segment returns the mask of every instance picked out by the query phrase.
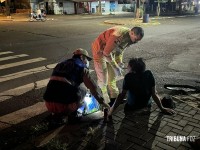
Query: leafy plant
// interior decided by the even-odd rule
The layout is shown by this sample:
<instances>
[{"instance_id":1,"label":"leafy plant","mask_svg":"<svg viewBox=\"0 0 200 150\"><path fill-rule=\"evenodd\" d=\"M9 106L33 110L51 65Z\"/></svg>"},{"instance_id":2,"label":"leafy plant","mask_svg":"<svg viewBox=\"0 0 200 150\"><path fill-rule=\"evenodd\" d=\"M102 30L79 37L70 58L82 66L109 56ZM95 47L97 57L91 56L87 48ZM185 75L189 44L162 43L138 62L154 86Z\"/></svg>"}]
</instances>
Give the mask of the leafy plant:
<instances>
[{"instance_id":1,"label":"leafy plant","mask_svg":"<svg viewBox=\"0 0 200 150\"><path fill-rule=\"evenodd\" d=\"M46 123L42 123L40 124L36 124L35 126L31 126L30 132L33 134L37 134L36 135L40 134L40 133L48 130L48 124Z\"/></svg>"}]
</instances>

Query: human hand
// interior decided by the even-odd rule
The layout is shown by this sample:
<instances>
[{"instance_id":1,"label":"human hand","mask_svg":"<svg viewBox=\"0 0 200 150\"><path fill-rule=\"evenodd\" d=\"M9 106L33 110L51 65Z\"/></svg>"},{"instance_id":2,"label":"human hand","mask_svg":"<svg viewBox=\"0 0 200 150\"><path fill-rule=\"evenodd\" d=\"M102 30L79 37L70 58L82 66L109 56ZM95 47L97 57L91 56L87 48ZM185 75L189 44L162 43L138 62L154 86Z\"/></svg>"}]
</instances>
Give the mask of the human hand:
<instances>
[{"instance_id":1,"label":"human hand","mask_svg":"<svg viewBox=\"0 0 200 150\"><path fill-rule=\"evenodd\" d=\"M119 65L118 66L122 69L126 66L123 64L125 63L121 62L117 64Z\"/></svg>"},{"instance_id":2,"label":"human hand","mask_svg":"<svg viewBox=\"0 0 200 150\"><path fill-rule=\"evenodd\" d=\"M118 66L115 68L114 67L114 71L117 78L118 77L123 76L123 71L124 73L123 69Z\"/></svg>"},{"instance_id":3,"label":"human hand","mask_svg":"<svg viewBox=\"0 0 200 150\"><path fill-rule=\"evenodd\" d=\"M112 115L108 115L107 118L107 122L111 121L112 119Z\"/></svg>"},{"instance_id":4,"label":"human hand","mask_svg":"<svg viewBox=\"0 0 200 150\"><path fill-rule=\"evenodd\" d=\"M163 107L162 112L167 114L172 115L176 113L173 109L168 108L164 108Z\"/></svg>"},{"instance_id":5,"label":"human hand","mask_svg":"<svg viewBox=\"0 0 200 150\"><path fill-rule=\"evenodd\" d=\"M104 118L104 122L108 122L112 120L112 115L108 112L108 113L107 115L106 118ZM105 116L104 117L105 117Z\"/></svg>"}]
</instances>

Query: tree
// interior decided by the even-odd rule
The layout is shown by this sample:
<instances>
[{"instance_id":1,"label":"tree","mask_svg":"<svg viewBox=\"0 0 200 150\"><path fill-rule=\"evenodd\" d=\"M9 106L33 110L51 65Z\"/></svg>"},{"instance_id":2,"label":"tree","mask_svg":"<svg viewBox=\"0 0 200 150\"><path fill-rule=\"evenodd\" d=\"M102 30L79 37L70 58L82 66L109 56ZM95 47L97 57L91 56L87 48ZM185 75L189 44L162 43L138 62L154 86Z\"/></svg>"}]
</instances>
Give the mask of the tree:
<instances>
[{"instance_id":1,"label":"tree","mask_svg":"<svg viewBox=\"0 0 200 150\"><path fill-rule=\"evenodd\" d=\"M140 11L142 11L140 13L142 17L145 13L146 9L146 5L144 4L146 0L141 0L142 4L142 7Z\"/></svg>"},{"instance_id":2,"label":"tree","mask_svg":"<svg viewBox=\"0 0 200 150\"><path fill-rule=\"evenodd\" d=\"M181 7L183 0L179 0L179 9L178 13L181 14L182 12L182 8Z\"/></svg>"},{"instance_id":3,"label":"tree","mask_svg":"<svg viewBox=\"0 0 200 150\"><path fill-rule=\"evenodd\" d=\"M160 16L161 10L160 4L162 3L166 3L168 0L157 0L157 4L156 11L158 18ZM163 8L162 9L164 12Z\"/></svg>"},{"instance_id":4,"label":"tree","mask_svg":"<svg viewBox=\"0 0 200 150\"><path fill-rule=\"evenodd\" d=\"M158 18L160 15L160 2L161 0L156 1L158 2L157 6L156 11Z\"/></svg>"},{"instance_id":5,"label":"tree","mask_svg":"<svg viewBox=\"0 0 200 150\"><path fill-rule=\"evenodd\" d=\"M140 0L137 0L136 3L136 15L135 16L137 20L140 16Z\"/></svg>"}]
</instances>

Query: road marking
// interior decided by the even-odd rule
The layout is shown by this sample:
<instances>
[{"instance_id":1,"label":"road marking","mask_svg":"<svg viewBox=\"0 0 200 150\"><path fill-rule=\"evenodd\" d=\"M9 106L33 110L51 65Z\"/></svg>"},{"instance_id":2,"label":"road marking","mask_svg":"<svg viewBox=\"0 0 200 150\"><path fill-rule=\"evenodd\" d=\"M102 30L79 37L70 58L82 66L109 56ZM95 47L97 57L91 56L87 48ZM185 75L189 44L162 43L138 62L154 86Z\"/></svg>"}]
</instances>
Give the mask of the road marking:
<instances>
[{"instance_id":1,"label":"road marking","mask_svg":"<svg viewBox=\"0 0 200 150\"><path fill-rule=\"evenodd\" d=\"M0 95L0 102L2 102L13 97L14 96L18 96L28 92L34 89L40 89L46 86L49 80L49 78L45 79L31 83L17 87L6 91L1 92ZM13 80L13 77L20 77L16 75L10 74L10 77L12 77ZM52 65L48 65L48 67L52 67L53 69L53 66L57 65L55 64L50 64ZM19 74L23 75L27 75L28 74L22 73ZM90 72L92 72L95 70L90 70ZM7 80L11 78L7 78L6 78ZM40 68L39 70L41 70ZM46 70L48 70L47 68ZM43 71L45 71L44 69ZM0 82L2 82L1 80Z\"/></svg>"},{"instance_id":2,"label":"road marking","mask_svg":"<svg viewBox=\"0 0 200 150\"><path fill-rule=\"evenodd\" d=\"M33 74L41 72L47 71L54 68L56 66L56 62L55 64L48 64L50 65L40 67L27 70L18 72L16 73L11 74L2 76L0 76L0 82L2 82L18 78ZM94 71L93 69L92 71Z\"/></svg>"},{"instance_id":3,"label":"road marking","mask_svg":"<svg viewBox=\"0 0 200 150\"><path fill-rule=\"evenodd\" d=\"M22 71L15 73L7 75L1 76L0 77L0 82L2 82L18 78L33 74L41 72L47 71L54 68L56 65L57 64L51 64L49 65L40 67L27 70Z\"/></svg>"},{"instance_id":4,"label":"road marking","mask_svg":"<svg viewBox=\"0 0 200 150\"><path fill-rule=\"evenodd\" d=\"M24 121L43 113L47 111L44 102L40 102L33 105L16 111L5 115L0 117L0 122L1 122L0 126L1 130L5 129L13 125L18 124ZM0 102L2 102L13 97L14 96L18 96L28 92L34 89L40 89L46 86L49 80L49 78L31 83L8 90L1 93L0 94ZM29 75L35 73L44 72L42 71L47 71L54 68L55 67L57 63L53 64L49 64L49 65L31 69L3 76L0 76L0 82L6 81L18 78ZM94 70L89 70L91 74L92 72L93 74ZM120 80L124 78L123 77L121 77L116 80ZM23 61L20 63L19 64L21 65L25 62ZM44 60L44 58L39 59L42 60ZM11 67L10 63L8 66ZM2 69L1 67L0 65L0 69Z\"/></svg>"},{"instance_id":5,"label":"road marking","mask_svg":"<svg viewBox=\"0 0 200 150\"><path fill-rule=\"evenodd\" d=\"M0 55L9 54L14 53L10 51L5 51L7 52L0 52Z\"/></svg>"},{"instance_id":6,"label":"road marking","mask_svg":"<svg viewBox=\"0 0 200 150\"><path fill-rule=\"evenodd\" d=\"M16 111L5 115L0 117L0 122L4 122L7 123L2 126L0 126L0 130L2 130L6 128L10 127L10 125L15 125L20 123L31 118L41 114L47 111L46 106L45 108L45 103L43 102L39 102L33 105Z\"/></svg>"},{"instance_id":7,"label":"road marking","mask_svg":"<svg viewBox=\"0 0 200 150\"><path fill-rule=\"evenodd\" d=\"M41 61L46 60L46 58L38 57L40 58L36 58L23 61L12 63L4 65L0 65L0 70L3 69L5 69L18 66L32 63Z\"/></svg>"},{"instance_id":8,"label":"road marking","mask_svg":"<svg viewBox=\"0 0 200 150\"><path fill-rule=\"evenodd\" d=\"M0 58L0 61L8 60L18 58L29 56L30 55L25 54L22 54L18 55L11 56Z\"/></svg>"},{"instance_id":9,"label":"road marking","mask_svg":"<svg viewBox=\"0 0 200 150\"><path fill-rule=\"evenodd\" d=\"M35 82L20 86L6 91L1 92L0 95L0 102L2 102L13 97L14 96L18 96L28 92L34 89L40 89L46 86L49 80L49 78L41 80ZM0 78L0 82L6 81L9 80L16 78L18 78L22 76L25 76L31 73L32 74L33 72L32 71L38 72L50 70L45 67L38 67L40 68L35 68L28 71L29 72L24 72L24 71L19 73L19 72L16 74L9 74L9 77L6 77L1 79L1 76ZM51 64L47 66L49 67L47 68L54 68L56 64ZM94 70L90 70L91 74Z\"/></svg>"},{"instance_id":10,"label":"road marking","mask_svg":"<svg viewBox=\"0 0 200 150\"><path fill-rule=\"evenodd\" d=\"M22 86L17 87L13 89L8 90L0 93L0 102L2 102L13 97L14 96L18 96L28 92L34 89L40 89L46 86L49 80L49 78L42 80L34 82L34 83L27 84Z\"/></svg>"}]
</instances>

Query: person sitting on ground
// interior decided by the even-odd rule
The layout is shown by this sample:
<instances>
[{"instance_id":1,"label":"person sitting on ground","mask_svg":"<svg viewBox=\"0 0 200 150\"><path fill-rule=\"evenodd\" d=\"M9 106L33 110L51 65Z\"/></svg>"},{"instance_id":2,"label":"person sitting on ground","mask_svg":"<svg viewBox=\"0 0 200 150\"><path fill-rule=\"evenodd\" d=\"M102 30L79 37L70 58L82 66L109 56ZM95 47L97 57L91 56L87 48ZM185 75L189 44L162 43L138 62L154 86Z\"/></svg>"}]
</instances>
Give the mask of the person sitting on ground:
<instances>
[{"instance_id":1,"label":"person sitting on ground","mask_svg":"<svg viewBox=\"0 0 200 150\"><path fill-rule=\"evenodd\" d=\"M46 106L49 112L51 112L53 116L57 117L68 116L68 121L79 121L79 117L77 115L77 110L81 107L82 101L85 96L87 91L86 87L88 88L97 101L105 107L109 108L109 105L104 102L104 100L97 90L97 86L92 79L90 75L88 67L89 67L89 62L93 59L89 56L87 51L81 48L79 48L73 52L73 57L57 64L53 70L53 72L47 85L46 90L43 97L45 101ZM85 86L81 86L84 85L80 83L85 83Z\"/></svg>"},{"instance_id":2,"label":"person sitting on ground","mask_svg":"<svg viewBox=\"0 0 200 150\"><path fill-rule=\"evenodd\" d=\"M123 82L122 92L120 93L115 101L115 102L108 113L108 117L112 117L111 116L113 112L121 103L125 97L127 92L128 92L127 101L124 108L125 111L135 110L150 107L152 102L151 98L151 96L162 112L169 114L174 114L175 112L174 110L167 108L163 107L161 103L160 99L157 93L156 89L154 76L150 70L146 70L146 65L142 58L131 58L128 64L128 72L125 76Z\"/></svg>"}]
</instances>

